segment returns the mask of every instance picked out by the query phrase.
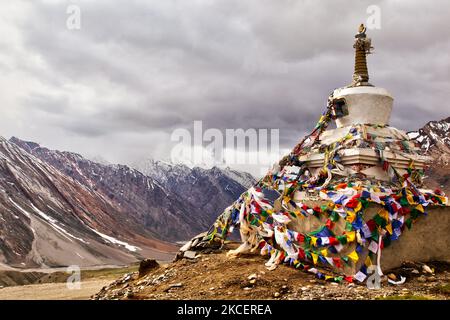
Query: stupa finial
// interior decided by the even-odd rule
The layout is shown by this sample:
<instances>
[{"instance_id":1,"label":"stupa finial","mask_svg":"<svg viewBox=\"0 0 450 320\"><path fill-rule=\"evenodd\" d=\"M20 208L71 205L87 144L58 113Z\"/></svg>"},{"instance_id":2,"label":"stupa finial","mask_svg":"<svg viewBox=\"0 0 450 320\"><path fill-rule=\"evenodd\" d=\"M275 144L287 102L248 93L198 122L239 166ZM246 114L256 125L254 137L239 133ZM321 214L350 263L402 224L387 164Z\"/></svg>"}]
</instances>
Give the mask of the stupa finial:
<instances>
[{"instance_id":1,"label":"stupa finial","mask_svg":"<svg viewBox=\"0 0 450 320\"><path fill-rule=\"evenodd\" d=\"M355 36L354 49L355 47L355 64L353 76L353 80L351 86L372 86L369 82L369 77L368 72L366 55L371 53L371 49L374 49L371 45L371 39L366 36L366 28L363 23L358 27L358 32Z\"/></svg>"}]
</instances>

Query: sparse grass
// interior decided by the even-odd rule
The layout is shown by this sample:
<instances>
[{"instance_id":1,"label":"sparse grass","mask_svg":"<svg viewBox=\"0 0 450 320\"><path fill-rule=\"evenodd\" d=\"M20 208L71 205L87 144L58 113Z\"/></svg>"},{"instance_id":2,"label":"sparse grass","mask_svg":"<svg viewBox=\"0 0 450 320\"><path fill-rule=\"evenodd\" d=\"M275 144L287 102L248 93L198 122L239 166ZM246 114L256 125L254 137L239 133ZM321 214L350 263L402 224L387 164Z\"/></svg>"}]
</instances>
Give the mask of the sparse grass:
<instances>
[{"instance_id":1,"label":"sparse grass","mask_svg":"<svg viewBox=\"0 0 450 320\"><path fill-rule=\"evenodd\" d=\"M119 278L124 274L134 272L138 270L138 264L131 264L133 265L123 267L115 268L108 268L88 270L81 270L81 280L102 279L109 279L113 280ZM39 278L34 282L35 284L48 283L59 283L66 282L70 274L60 271L55 272L46 274Z\"/></svg>"},{"instance_id":2,"label":"sparse grass","mask_svg":"<svg viewBox=\"0 0 450 320\"><path fill-rule=\"evenodd\" d=\"M450 285L448 282L447 284L437 287L436 290L437 292L448 295L450 294Z\"/></svg>"},{"instance_id":3,"label":"sparse grass","mask_svg":"<svg viewBox=\"0 0 450 320\"><path fill-rule=\"evenodd\" d=\"M412 295L394 295L392 296L381 297L377 297L374 299L379 300L432 300L431 298L426 296Z\"/></svg>"},{"instance_id":4,"label":"sparse grass","mask_svg":"<svg viewBox=\"0 0 450 320\"><path fill-rule=\"evenodd\" d=\"M83 270L81 271L81 275L82 279L101 278L117 278L127 273L138 271L138 267L139 268L138 264L134 264L132 265L120 268L109 268L94 270Z\"/></svg>"}]
</instances>

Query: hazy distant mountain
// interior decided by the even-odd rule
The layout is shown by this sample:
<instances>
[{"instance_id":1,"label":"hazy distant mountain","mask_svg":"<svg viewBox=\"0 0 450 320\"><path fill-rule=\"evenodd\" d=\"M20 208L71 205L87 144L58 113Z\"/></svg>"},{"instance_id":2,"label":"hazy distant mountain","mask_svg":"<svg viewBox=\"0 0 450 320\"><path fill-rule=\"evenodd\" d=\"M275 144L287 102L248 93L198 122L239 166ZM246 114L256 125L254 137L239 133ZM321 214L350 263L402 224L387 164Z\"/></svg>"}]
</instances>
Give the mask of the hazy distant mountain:
<instances>
[{"instance_id":1,"label":"hazy distant mountain","mask_svg":"<svg viewBox=\"0 0 450 320\"><path fill-rule=\"evenodd\" d=\"M256 182L254 177L250 174L229 169L220 169L216 167L209 169L204 169L197 167L191 169L185 165L165 163L167 162L149 160L139 165L140 170L157 180L167 190L173 194L176 194L178 198L191 205L195 208L195 212L202 212L208 216L210 224L214 222L218 215L246 190Z\"/></svg>"},{"instance_id":2,"label":"hazy distant mountain","mask_svg":"<svg viewBox=\"0 0 450 320\"><path fill-rule=\"evenodd\" d=\"M19 266L25 266L78 264L82 265L112 263L122 263L133 261L138 256L154 256L167 259L166 251L176 250L174 246L159 240L175 241L185 240L208 228L220 212L254 182L251 175L230 170L190 168L180 165L172 165L156 162L149 162L147 174L127 166L98 163L84 158L76 153L51 150L33 142L27 142L14 137L7 141L1 137L0 206L0 235L0 263Z\"/></svg>"}]
</instances>

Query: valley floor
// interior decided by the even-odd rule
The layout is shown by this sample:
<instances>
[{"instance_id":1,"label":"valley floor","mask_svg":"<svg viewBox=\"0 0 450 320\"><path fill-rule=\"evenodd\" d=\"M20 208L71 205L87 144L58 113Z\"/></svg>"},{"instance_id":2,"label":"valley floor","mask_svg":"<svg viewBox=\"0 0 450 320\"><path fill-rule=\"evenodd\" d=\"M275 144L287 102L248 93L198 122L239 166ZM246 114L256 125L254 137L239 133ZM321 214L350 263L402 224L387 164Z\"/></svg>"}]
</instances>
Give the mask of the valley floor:
<instances>
[{"instance_id":1,"label":"valley floor","mask_svg":"<svg viewBox=\"0 0 450 320\"><path fill-rule=\"evenodd\" d=\"M66 283L54 283L38 284L19 286L8 287L0 289L0 300L87 300L95 293L99 291L104 286L105 286L113 280L112 278L106 278L102 279L91 279L84 281L82 281L80 289L68 289Z\"/></svg>"},{"instance_id":2,"label":"valley floor","mask_svg":"<svg viewBox=\"0 0 450 320\"><path fill-rule=\"evenodd\" d=\"M24 271L16 271L18 269L0 270L0 300L87 300L94 294L123 274L137 270L137 264L125 267L110 266L96 267L81 270L80 279L81 280L79 288L73 287L72 282L67 286L67 280L70 274L66 273L65 268L45 269L32 269Z\"/></svg>"}]
</instances>

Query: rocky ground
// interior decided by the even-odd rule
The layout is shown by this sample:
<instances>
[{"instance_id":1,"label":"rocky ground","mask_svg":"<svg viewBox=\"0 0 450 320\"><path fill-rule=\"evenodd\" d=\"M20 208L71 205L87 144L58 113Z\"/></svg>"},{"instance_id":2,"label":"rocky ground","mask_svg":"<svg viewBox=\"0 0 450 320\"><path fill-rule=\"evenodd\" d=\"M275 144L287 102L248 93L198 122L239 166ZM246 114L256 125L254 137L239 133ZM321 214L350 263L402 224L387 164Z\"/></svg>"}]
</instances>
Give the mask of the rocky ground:
<instances>
[{"instance_id":1,"label":"rocky ground","mask_svg":"<svg viewBox=\"0 0 450 320\"><path fill-rule=\"evenodd\" d=\"M150 264L145 271L129 273L102 289L92 299L193 299L284 299L313 300L355 299L359 300L368 299L450 299L450 263L405 263L401 268L384 273L398 279L400 275L406 277L406 282L401 285L393 285L388 283L386 275L382 281L381 289L375 290L359 284L344 282L338 284L315 279L314 275L287 266L281 265L273 271L269 271L264 267L265 258L256 254L248 254L235 259L226 258L225 251L206 254L201 254L192 259L183 259L164 265Z\"/></svg>"}]
</instances>

